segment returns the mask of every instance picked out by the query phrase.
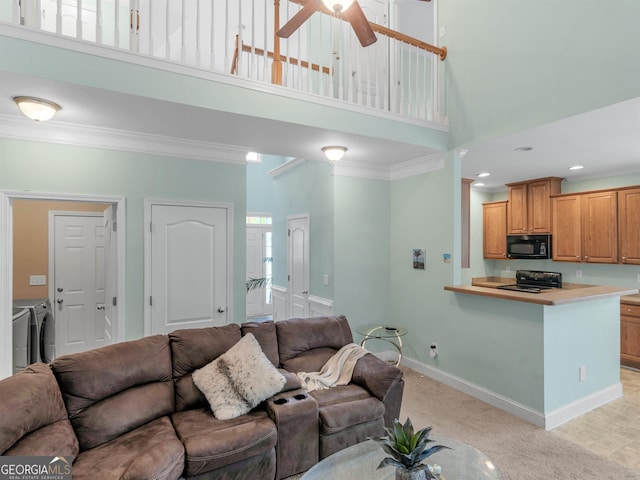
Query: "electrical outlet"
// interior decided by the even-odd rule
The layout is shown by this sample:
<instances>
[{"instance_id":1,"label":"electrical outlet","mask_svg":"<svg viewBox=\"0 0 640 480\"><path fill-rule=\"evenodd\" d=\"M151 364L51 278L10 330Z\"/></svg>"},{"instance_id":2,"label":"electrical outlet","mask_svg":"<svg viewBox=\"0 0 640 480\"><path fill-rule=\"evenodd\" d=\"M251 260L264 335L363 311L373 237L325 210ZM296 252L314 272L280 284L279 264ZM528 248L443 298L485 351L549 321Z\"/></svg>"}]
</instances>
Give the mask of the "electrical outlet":
<instances>
[{"instance_id":1,"label":"electrical outlet","mask_svg":"<svg viewBox=\"0 0 640 480\"><path fill-rule=\"evenodd\" d=\"M579 371L579 379L580 381L584 381L586 377L586 366L580 366Z\"/></svg>"},{"instance_id":2,"label":"electrical outlet","mask_svg":"<svg viewBox=\"0 0 640 480\"><path fill-rule=\"evenodd\" d=\"M640 283L640 273L638 274L637 275L637 283Z\"/></svg>"},{"instance_id":3,"label":"electrical outlet","mask_svg":"<svg viewBox=\"0 0 640 480\"><path fill-rule=\"evenodd\" d=\"M582 276L582 270L576 270L576 278L581 278Z\"/></svg>"},{"instance_id":4,"label":"electrical outlet","mask_svg":"<svg viewBox=\"0 0 640 480\"><path fill-rule=\"evenodd\" d=\"M510 266L506 266L505 268L505 272L509 272L511 271L511 267Z\"/></svg>"},{"instance_id":5,"label":"electrical outlet","mask_svg":"<svg viewBox=\"0 0 640 480\"><path fill-rule=\"evenodd\" d=\"M431 358L435 358L438 354L438 350L437 345L436 343L431 343L430 346L429 350L429 354Z\"/></svg>"},{"instance_id":6,"label":"electrical outlet","mask_svg":"<svg viewBox=\"0 0 640 480\"><path fill-rule=\"evenodd\" d=\"M323 274L323 285L328 286L329 284L329 276L325 274L324 276Z\"/></svg>"}]
</instances>

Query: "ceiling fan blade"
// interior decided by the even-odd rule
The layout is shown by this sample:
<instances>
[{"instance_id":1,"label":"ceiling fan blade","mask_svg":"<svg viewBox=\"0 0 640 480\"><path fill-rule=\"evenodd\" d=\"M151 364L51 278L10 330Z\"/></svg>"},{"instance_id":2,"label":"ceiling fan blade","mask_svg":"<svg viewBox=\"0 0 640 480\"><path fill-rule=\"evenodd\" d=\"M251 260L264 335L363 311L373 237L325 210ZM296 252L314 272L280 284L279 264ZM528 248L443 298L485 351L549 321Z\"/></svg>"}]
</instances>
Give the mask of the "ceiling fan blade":
<instances>
[{"instance_id":1,"label":"ceiling fan blade","mask_svg":"<svg viewBox=\"0 0 640 480\"><path fill-rule=\"evenodd\" d=\"M315 12L320 9L320 0L309 0L302 9L297 12L276 34L278 36L282 38L288 38L292 34Z\"/></svg>"},{"instance_id":2,"label":"ceiling fan blade","mask_svg":"<svg viewBox=\"0 0 640 480\"><path fill-rule=\"evenodd\" d=\"M349 21L362 46L366 47L376 42L377 38L368 21L362 9L356 0L348 9L340 14Z\"/></svg>"}]
</instances>

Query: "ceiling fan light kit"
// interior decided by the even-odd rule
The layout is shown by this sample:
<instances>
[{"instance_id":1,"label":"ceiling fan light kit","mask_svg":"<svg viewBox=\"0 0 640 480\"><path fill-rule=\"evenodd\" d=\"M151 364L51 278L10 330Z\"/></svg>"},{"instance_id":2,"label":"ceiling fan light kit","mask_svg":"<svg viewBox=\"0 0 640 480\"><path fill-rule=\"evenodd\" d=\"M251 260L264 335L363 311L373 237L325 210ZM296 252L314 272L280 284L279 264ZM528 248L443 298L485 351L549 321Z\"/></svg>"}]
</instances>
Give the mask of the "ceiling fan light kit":
<instances>
[{"instance_id":1,"label":"ceiling fan light kit","mask_svg":"<svg viewBox=\"0 0 640 480\"><path fill-rule=\"evenodd\" d=\"M347 10L352 4L354 0L322 0L325 6L330 10L338 14Z\"/></svg>"},{"instance_id":2,"label":"ceiling fan light kit","mask_svg":"<svg viewBox=\"0 0 640 480\"><path fill-rule=\"evenodd\" d=\"M282 38L287 38L297 30L311 15L317 11L327 10L331 13L349 22L353 29L356 36L363 47L369 46L378 40L362 9L356 0L308 0L306 4L281 28L277 31L276 35Z\"/></svg>"}]
</instances>

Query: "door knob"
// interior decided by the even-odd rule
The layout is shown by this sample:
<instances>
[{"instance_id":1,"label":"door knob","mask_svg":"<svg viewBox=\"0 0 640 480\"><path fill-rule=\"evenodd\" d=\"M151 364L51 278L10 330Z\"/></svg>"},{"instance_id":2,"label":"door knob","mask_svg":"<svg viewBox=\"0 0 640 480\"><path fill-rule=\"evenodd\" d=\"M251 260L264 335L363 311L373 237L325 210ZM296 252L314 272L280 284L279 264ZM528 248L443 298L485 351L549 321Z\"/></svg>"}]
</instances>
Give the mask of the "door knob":
<instances>
[{"instance_id":1,"label":"door knob","mask_svg":"<svg viewBox=\"0 0 640 480\"><path fill-rule=\"evenodd\" d=\"M61 298L59 298L56 300L58 304L62 304L63 303L63 299Z\"/></svg>"},{"instance_id":2,"label":"door knob","mask_svg":"<svg viewBox=\"0 0 640 480\"><path fill-rule=\"evenodd\" d=\"M61 293L62 291L63 293L63 289L62 287L58 287L57 290L57 291Z\"/></svg>"},{"instance_id":3,"label":"door knob","mask_svg":"<svg viewBox=\"0 0 640 480\"><path fill-rule=\"evenodd\" d=\"M226 310L226 308L221 306L219 307L218 307L217 311L220 313L224 313Z\"/></svg>"},{"instance_id":4,"label":"door knob","mask_svg":"<svg viewBox=\"0 0 640 480\"><path fill-rule=\"evenodd\" d=\"M309 291L307 290L300 292L305 295L309 293Z\"/></svg>"},{"instance_id":5,"label":"door knob","mask_svg":"<svg viewBox=\"0 0 640 480\"><path fill-rule=\"evenodd\" d=\"M105 310L105 305L103 304L98 304L96 308L98 309L96 310Z\"/></svg>"}]
</instances>

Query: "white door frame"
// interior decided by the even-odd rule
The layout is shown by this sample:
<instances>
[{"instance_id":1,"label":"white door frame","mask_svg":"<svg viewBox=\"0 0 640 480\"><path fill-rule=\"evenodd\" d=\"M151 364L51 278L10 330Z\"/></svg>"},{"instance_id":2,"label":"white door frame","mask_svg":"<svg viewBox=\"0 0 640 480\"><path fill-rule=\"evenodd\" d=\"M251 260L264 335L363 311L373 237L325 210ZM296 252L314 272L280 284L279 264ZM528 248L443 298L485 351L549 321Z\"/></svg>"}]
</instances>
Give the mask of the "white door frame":
<instances>
[{"instance_id":1,"label":"white door frame","mask_svg":"<svg viewBox=\"0 0 640 480\"><path fill-rule=\"evenodd\" d=\"M154 199L144 198L144 205L144 284L143 295L144 317L144 328L143 335L148 336L152 330L151 310L148 299L151 295L151 234L150 230L152 205L219 208L226 209L227 213L227 260L226 264L227 294L226 304L228 313L227 318L229 323L233 323L233 271L232 267L233 263L233 204L227 203Z\"/></svg>"},{"instance_id":2,"label":"white door frame","mask_svg":"<svg viewBox=\"0 0 640 480\"><path fill-rule=\"evenodd\" d=\"M117 294L118 300L117 311L118 317L113 334L114 343L124 341L126 320L125 315L126 310L125 285L126 262L125 249L126 241L125 228L126 224L125 203L125 197L119 196L104 196L73 194L49 193L10 191L0 191L0 342L0 379L12 376L12 320L13 292L13 201L17 199L32 200L70 201L89 203L116 204L116 220L118 226L116 234L117 242Z\"/></svg>"}]
</instances>

